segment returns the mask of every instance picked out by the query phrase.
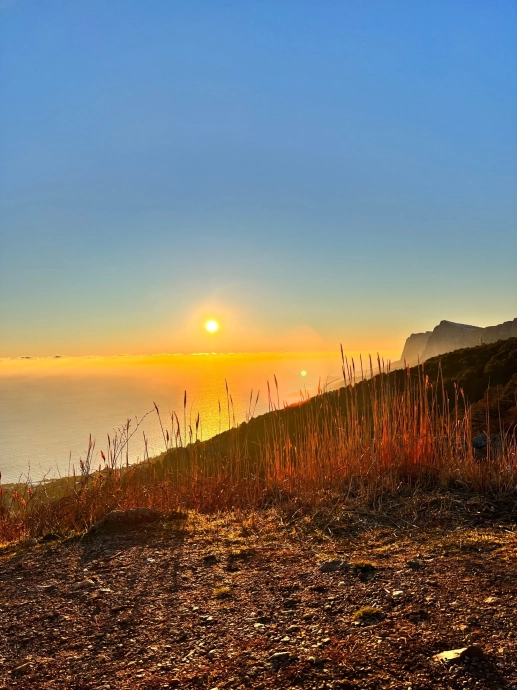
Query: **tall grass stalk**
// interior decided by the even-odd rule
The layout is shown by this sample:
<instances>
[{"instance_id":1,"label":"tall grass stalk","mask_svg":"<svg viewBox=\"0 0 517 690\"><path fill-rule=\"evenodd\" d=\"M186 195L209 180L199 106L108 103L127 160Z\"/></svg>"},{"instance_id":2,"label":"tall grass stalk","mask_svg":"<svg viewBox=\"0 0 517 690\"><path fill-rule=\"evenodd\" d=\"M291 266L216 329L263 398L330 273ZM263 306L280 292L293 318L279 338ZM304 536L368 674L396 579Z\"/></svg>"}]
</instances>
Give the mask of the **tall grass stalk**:
<instances>
[{"instance_id":1,"label":"tall grass stalk","mask_svg":"<svg viewBox=\"0 0 517 690\"><path fill-rule=\"evenodd\" d=\"M94 441L90 438L85 458L79 461L80 473L37 485L0 486L0 538L5 541L29 535L85 529L111 510L150 505L166 512L181 508L209 512L238 508L259 508L282 500L313 508L329 500L345 503L349 498L378 506L386 497L417 490L458 485L480 492L508 495L517 491L517 445L515 433L501 431L502 441L496 453L489 445L486 459L476 458L473 451L470 409L462 390L456 386L454 400L447 398L442 377L431 384L423 365L390 377L389 366L378 360L380 374L373 377L374 367L370 357L368 371L360 359L360 370L342 353L343 388L309 398L303 393L299 403L281 408L276 378L276 405L268 382L269 414L254 417L259 392L253 404L252 391L245 424L236 425L232 398L226 382L228 430L202 443L199 438L200 418L187 425L187 392L184 396L182 425L175 411L170 413L170 429L164 427L158 406L154 404L163 439L164 453L149 459L147 439L144 432L144 461L129 465L128 445L139 425L130 433L130 421L113 437L108 436L107 447L96 454ZM487 419L487 432L493 432L498 420ZM221 422L221 406L218 402L219 426ZM103 462L95 467L97 457Z\"/></svg>"}]
</instances>

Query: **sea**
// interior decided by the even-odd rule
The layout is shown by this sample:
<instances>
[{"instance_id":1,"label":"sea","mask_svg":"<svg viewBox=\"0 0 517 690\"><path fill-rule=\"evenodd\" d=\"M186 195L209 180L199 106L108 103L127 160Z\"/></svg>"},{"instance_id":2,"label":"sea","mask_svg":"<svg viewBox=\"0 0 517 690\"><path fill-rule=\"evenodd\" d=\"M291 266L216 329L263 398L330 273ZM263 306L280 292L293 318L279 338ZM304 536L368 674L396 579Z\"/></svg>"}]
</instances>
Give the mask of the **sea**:
<instances>
[{"instance_id":1,"label":"sea","mask_svg":"<svg viewBox=\"0 0 517 690\"><path fill-rule=\"evenodd\" d=\"M217 353L97 356L87 357L32 357L0 359L0 470L2 484L23 481L38 482L79 471L80 462L85 460L90 440L95 444L92 455L93 468L102 463L101 450L107 458L110 446L129 431L130 441L120 458L131 463L163 453L167 444L207 439L235 424L239 424L274 407L284 407L321 391L339 387L342 380L341 353L337 350L332 352Z\"/></svg>"}]
</instances>

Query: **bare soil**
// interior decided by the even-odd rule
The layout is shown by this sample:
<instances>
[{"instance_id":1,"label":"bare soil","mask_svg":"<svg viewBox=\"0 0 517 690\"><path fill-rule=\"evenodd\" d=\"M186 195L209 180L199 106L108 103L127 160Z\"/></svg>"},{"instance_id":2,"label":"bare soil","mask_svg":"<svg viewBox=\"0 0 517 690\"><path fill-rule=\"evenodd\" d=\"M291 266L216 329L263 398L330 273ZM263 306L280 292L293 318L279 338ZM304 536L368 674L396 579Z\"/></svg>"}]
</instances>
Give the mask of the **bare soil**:
<instances>
[{"instance_id":1,"label":"bare soil","mask_svg":"<svg viewBox=\"0 0 517 690\"><path fill-rule=\"evenodd\" d=\"M210 519L195 515L125 532L100 532L76 537L10 545L0 549L0 688L68 689L249 688L402 688L416 690L436 688L517 688L517 620L514 612L517 590L517 535L512 524L494 524L476 527L452 523L418 528L341 519L340 524L317 529L309 517L288 523L273 512L246 517L231 515ZM435 661L434 654L471 645L480 646L484 658L467 655L457 663ZM346 562L341 571L321 572L320 564L336 559ZM372 607L374 616L358 613L363 607Z\"/></svg>"}]
</instances>

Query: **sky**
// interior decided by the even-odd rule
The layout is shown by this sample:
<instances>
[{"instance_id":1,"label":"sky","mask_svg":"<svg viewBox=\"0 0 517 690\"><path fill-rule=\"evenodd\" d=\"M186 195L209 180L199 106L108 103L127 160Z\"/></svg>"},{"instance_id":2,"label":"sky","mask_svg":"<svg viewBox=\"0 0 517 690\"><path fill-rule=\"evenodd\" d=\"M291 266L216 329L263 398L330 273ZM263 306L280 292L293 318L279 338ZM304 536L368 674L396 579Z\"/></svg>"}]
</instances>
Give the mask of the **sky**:
<instances>
[{"instance_id":1,"label":"sky","mask_svg":"<svg viewBox=\"0 0 517 690\"><path fill-rule=\"evenodd\" d=\"M406 335L434 327L442 318L485 326L517 317L517 10L514 0L315 2L299 0L149 2L145 0L0 0L0 353L2 357L163 352L313 350L345 349L400 354ZM209 317L220 322L219 332L209 335L202 326Z\"/></svg>"}]
</instances>

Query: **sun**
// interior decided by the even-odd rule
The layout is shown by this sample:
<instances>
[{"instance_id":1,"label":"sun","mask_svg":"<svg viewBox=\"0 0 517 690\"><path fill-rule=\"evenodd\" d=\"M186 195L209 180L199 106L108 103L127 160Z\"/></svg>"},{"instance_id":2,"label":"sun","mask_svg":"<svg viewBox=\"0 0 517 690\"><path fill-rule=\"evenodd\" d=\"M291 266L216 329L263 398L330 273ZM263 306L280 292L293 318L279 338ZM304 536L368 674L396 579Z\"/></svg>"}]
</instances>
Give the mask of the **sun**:
<instances>
[{"instance_id":1,"label":"sun","mask_svg":"<svg viewBox=\"0 0 517 690\"><path fill-rule=\"evenodd\" d=\"M219 325L217 321L213 320L208 320L205 324L205 329L210 333L214 333L218 331L219 329Z\"/></svg>"}]
</instances>

